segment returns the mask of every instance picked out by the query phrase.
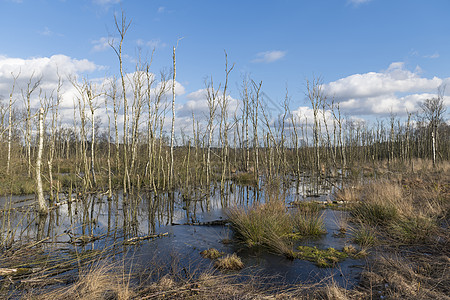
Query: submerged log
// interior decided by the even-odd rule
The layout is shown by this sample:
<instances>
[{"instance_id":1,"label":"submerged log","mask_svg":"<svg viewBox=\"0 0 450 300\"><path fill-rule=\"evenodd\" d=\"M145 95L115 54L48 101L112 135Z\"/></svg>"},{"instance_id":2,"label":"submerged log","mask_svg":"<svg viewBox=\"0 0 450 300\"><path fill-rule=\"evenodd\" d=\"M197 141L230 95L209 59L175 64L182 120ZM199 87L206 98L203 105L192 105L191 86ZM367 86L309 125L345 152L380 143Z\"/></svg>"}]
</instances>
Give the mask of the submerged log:
<instances>
[{"instance_id":1,"label":"submerged log","mask_svg":"<svg viewBox=\"0 0 450 300\"><path fill-rule=\"evenodd\" d=\"M3 276L14 275L18 273L18 269L16 268L0 268L0 276Z\"/></svg>"},{"instance_id":2,"label":"submerged log","mask_svg":"<svg viewBox=\"0 0 450 300\"><path fill-rule=\"evenodd\" d=\"M165 233L155 234L154 234L141 237L134 237L124 241L123 242L124 245L132 245L136 244L141 241L145 240L152 239L160 237L168 236L168 232Z\"/></svg>"},{"instance_id":3,"label":"submerged log","mask_svg":"<svg viewBox=\"0 0 450 300\"><path fill-rule=\"evenodd\" d=\"M172 226L179 225L199 226L223 226L230 222L226 219L224 220L216 220L204 222L188 222L180 224L181 223L171 223Z\"/></svg>"}]
</instances>

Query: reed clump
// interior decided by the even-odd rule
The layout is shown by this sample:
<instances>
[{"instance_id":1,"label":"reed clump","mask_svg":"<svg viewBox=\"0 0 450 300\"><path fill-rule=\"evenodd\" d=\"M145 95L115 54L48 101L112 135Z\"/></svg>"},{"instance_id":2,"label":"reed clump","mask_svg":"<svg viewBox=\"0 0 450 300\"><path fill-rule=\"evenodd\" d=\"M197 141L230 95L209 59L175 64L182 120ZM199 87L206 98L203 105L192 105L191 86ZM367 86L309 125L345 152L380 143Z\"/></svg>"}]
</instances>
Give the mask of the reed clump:
<instances>
[{"instance_id":1,"label":"reed clump","mask_svg":"<svg viewBox=\"0 0 450 300\"><path fill-rule=\"evenodd\" d=\"M231 255L227 255L224 257L218 258L214 264L215 267L219 269L226 270L238 270L243 269L244 265L241 259L234 253Z\"/></svg>"},{"instance_id":2,"label":"reed clump","mask_svg":"<svg viewBox=\"0 0 450 300\"><path fill-rule=\"evenodd\" d=\"M366 249L371 247L375 245L377 241L376 232L375 234L375 229L365 224L361 223L355 228L351 229L353 237L353 241L360 246L361 246L362 249Z\"/></svg>"},{"instance_id":3,"label":"reed clump","mask_svg":"<svg viewBox=\"0 0 450 300\"><path fill-rule=\"evenodd\" d=\"M326 233L324 223L324 217L320 206L314 203L305 203L300 205L296 205L293 209L288 210L284 202L277 200L270 200L266 203L257 203L246 209L234 207L229 210L227 215L237 238L245 243L248 247L261 246L272 252L283 255L292 260L297 257L293 248L293 244L292 240L315 236L319 236Z\"/></svg>"},{"instance_id":4,"label":"reed clump","mask_svg":"<svg viewBox=\"0 0 450 300\"><path fill-rule=\"evenodd\" d=\"M247 208L234 207L228 210L227 215L238 238L243 241L246 245L250 247L258 245L267 246L267 241L272 240L274 235L280 237L284 236L292 232L291 222L284 203L276 200L272 200L262 204L258 203L253 204L251 207Z\"/></svg>"},{"instance_id":5,"label":"reed clump","mask_svg":"<svg viewBox=\"0 0 450 300\"><path fill-rule=\"evenodd\" d=\"M314 203L306 203L308 204L298 205L291 211L291 218L293 226L293 232L297 235L301 237L306 237L319 236L326 233L324 222L324 214L321 208L318 204Z\"/></svg>"},{"instance_id":6,"label":"reed clump","mask_svg":"<svg viewBox=\"0 0 450 300\"><path fill-rule=\"evenodd\" d=\"M362 192L362 199L352 207L352 213L356 219L373 225L385 225L395 220L399 215L399 209L403 210L408 209L403 205L410 204L403 200L402 189L394 183L385 181L370 183L364 186Z\"/></svg>"}]
</instances>

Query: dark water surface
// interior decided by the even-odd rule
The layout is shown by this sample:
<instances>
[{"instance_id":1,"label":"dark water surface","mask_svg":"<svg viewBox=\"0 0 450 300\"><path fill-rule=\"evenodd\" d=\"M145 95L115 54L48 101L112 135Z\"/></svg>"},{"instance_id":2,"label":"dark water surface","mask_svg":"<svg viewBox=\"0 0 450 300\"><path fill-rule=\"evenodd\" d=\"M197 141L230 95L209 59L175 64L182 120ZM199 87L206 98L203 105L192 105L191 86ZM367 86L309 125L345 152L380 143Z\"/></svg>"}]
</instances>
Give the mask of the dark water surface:
<instances>
[{"instance_id":1,"label":"dark water surface","mask_svg":"<svg viewBox=\"0 0 450 300\"><path fill-rule=\"evenodd\" d=\"M233 239L233 234L228 224L216 225L207 225L212 221L217 222L226 219L225 209L236 205L246 207L257 201L265 202L265 193L252 187L234 185L229 183L224 194L213 188L208 196L199 190L166 194L143 193L136 197L125 197L120 193L116 193L111 201L103 195L91 195L87 197L74 198L73 202L54 207L46 219L40 219L34 211L36 205L34 196L16 196L0 198L0 205L2 209L2 236L6 236L8 230L16 241L38 240L47 239L43 244L47 251L74 250L79 251L112 249L112 253L116 253L116 259L121 259L135 269L147 269L175 264L193 274L212 267L212 261L201 257L199 253L207 248L215 248L226 253L238 253L246 267L237 274L244 276L249 274L272 277L274 282L287 283L315 283L332 276L336 282L345 287L352 287L356 282L364 264L364 260L346 259L333 268L318 268L314 263L297 259L289 260L282 256L272 254L262 249L249 249L237 242L223 243L223 239ZM338 230L337 219L348 212L338 210L324 209L324 218L327 234L317 239L303 241L299 244L325 249L331 247L340 250L346 245L351 244L350 236L336 237ZM297 185L281 193L287 203L308 200L305 186ZM135 245L124 245L123 242L135 237L143 237L161 233L168 234L161 237L144 240ZM320 197L313 197L314 201L325 201L330 199L330 188L324 188ZM60 194L62 203L68 197Z\"/></svg>"}]
</instances>

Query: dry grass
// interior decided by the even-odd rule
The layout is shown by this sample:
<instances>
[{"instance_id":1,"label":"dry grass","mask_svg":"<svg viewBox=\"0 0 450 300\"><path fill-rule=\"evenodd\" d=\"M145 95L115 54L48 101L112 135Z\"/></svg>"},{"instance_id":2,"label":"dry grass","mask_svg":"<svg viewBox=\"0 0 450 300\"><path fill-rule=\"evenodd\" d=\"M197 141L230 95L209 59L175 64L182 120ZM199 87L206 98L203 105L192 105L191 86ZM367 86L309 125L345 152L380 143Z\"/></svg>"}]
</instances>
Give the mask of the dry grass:
<instances>
[{"instance_id":1,"label":"dry grass","mask_svg":"<svg viewBox=\"0 0 450 300\"><path fill-rule=\"evenodd\" d=\"M210 249L205 250L201 252L200 253L201 256L205 258L212 259L216 259L224 255L226 253L222 252L221 252L214 248L210 248Z\"/></svg>"},{"instance_id":2,"label":"dry grass","mask_svg":"<svg viewBox=\"0 0 450 300\"><path fill-rule=\"evenodd\" d=\"M407 243L428 242L439 230L439 222L448 220L450 208L450 198L449 175L445 173L438 173L438 175L414 175L409 177L405 177L398 181L377 180L361 186L361 201L351 206L351 212L355 222L377 227L386 233L388 237Z\"/></svg>"},{"instance_id":3,"label":"dry grass","mask_svg":"<svg viewBox=\"0 0 450 300\"><path fill-rule=\"evenodd\" d=\"M373 182L363 186L361 201L352 206L352 213L356 219L362 222L366 222L372 225L384 225L396 219L400 209L404 210L406 209L410 210L410 203L403 200L401 187L393 183L386 181L381 181L379 182Z\"/></svg>"},{"instance_id":4,"label":"dry grass","mask_svg":"<svg viewBox=\"0 0 450 300\"><path fill-rule=\"evenodd\" d=\"M87 269L80 271L80 273L77 281L71 285L66 287L57 289L53 291L37 297L39 299L81 299L85 300L98 299L131 299L136 295L130 286L130 277L122 271L114 264L103 261L99 261Z\"/></svg>"},{"instance_id":5,"label":"dry grass","mask_svg":"<svg viewBox=\"0 0 450 300\"><path fill-rule=\"evenodd\" d=\"M219 258L216 261L214 265L216 268L224 270L238 270L243 269L244 265L241 259L234 253L231 255L226 255L225 257Z\"/></svg>"},{"instance_id":6,"label":"dry grass","mask_svg":"<svg viewBox=\"0 0 450 300\"><path fill-rule=\"evenodd\" d=\"M263 204L258 203L249 208L245 209L239 207L235 207L228 210L227 215L238 238L242 240L246 244L251 247L257 245L264 245L273 238L273 235L281 237L291 232L291 223L284 202L273 200Z\"/></svg>"},{"instance_id":7,"label":"dry grass","mask_svg":"<svg viewBox=\"0 0 450 300\"><path fill-rule=\"evenodd\" d=\"M294 259L296 257L293 251L292 239L296 239L313 236L318 236L326 233L323 220L324 218L320 207L314 203L304 203L295 207L290 211L287 210L285 203L279 200L271 200L263 204L258 203L247 209L235 207L230 209L227 214L237 238L244 242L249 247L258 246L262 246L274 253L283 255L290 259Z\"/></svg>"},{"instance_id":8,"label":"dry grass","mask_svg":"<svg viewBox=\"0 0 450 300\"><path fill-rule=\"evenodd\" d=\"M450 275L448 271L450 261L447 255L445 255L431 259L423 255L415 255L408 258L396 255L388 257L384 256L379 257L372 265L372 269L362 274L361 290L366 292L367 295L376 294L388 299L450 299Z\"/></svg>"},{"instance_id":9,"label":"dry grass","mask_svg":"<svg viewBox=\"0 0 450 300\"><path fill-rule=\"evenodd\" d=\"M358 184L356 185L352 185L346 186L341 189L336 190L334 197L336 201L348 203L354 203L358 202L361 198L362 192L362 187Z\"/></svg>"}]
</instances>

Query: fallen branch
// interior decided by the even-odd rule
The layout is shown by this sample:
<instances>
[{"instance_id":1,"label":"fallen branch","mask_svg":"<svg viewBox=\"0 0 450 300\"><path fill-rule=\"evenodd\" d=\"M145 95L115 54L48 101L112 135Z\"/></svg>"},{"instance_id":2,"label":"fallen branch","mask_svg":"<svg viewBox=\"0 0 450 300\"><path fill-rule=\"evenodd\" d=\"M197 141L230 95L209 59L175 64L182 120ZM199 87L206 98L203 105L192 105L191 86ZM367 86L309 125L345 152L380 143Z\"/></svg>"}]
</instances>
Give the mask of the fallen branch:
<instances>
[{"instance_id":1,"label":"fallen branch","mask_svg":"<svg viewBox=\"0 0 450 300\"><path fill-rule=\"evenodd\" d=\"M145 240L152 239L165 236L168 236L168 232L164 233L156 234L154 234L141 237L134 237L122 242L125 245L132 245L136 244L141 241Z\"/></svg>"},{"instance_id":2,"label":"fallen branch","mask_svg":"<svg viewBox=\"0 0 450 300\"><path fill-rule=\"evenodd\" d=\"M182 225L199 226L222 226L227 224L228 222L229 224L229 220L212 220L214 221L202 222L189 222L181 224L177 223L171 223L172 226L178 225Z\"/></svg>"}]
</instances>

